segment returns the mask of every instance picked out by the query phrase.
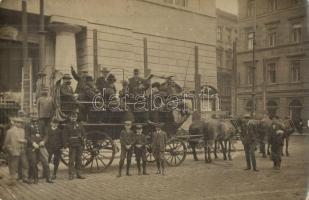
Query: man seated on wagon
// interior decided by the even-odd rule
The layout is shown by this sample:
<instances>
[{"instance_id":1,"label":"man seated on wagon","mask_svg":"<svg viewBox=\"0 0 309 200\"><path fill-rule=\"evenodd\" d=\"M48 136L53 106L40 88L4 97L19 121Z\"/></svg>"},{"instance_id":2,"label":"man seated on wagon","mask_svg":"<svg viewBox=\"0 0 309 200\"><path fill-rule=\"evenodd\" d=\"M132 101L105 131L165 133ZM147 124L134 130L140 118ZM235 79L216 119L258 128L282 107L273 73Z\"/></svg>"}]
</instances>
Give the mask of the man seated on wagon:
<instances>
[{"instance_id":1,"label":"man seated on wagon","mask_svg":"<svg viewBox=\"0 0 309 200\"><path fill-rule=\"evenodd\" d=\"M102 74L101 76L97 78L96 83L95 82L96 87L99 91L101 94L103 91L103 89L107 87L107 83L106 79L108 75L111 72L105 67L104 66L101 70L101 74Z\"/></svg>"},{"instance_id":2,"label":"man seated on wagon","mask_svg":"<svg viewBox=\"0 0 309 200\"><path fill-rule=\"evenodd\" d=\"M159 90L164 94L167 96L172 95L177 95L181 93L182 91L182 90L181 86L176 83L174 79L174 76L171 76L166 79L165 83L162 83L160 86Z\"/></svg>"},{"instance_id":3,"label":"man seated on wagon","mask_svg":"<svg viewBox=\"0 0 309 200\"><path fill-rule=\"evenodd\" d=\"M61 108L63 113L67 114L71 113L74 109L76 104L76 100L74 96L73 89L71 86L71 76L68 74L64 74L62 81L63 81L60 87L60 100Z\"/></svg>"}]
</instances>

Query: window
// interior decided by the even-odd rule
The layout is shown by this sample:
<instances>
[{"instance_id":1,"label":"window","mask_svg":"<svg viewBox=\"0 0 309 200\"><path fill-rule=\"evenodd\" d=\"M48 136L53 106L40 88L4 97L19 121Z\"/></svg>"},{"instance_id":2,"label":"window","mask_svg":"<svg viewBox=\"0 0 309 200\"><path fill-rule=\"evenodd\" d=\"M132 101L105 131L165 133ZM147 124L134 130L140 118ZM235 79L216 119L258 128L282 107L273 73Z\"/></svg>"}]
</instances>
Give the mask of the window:
<instances>
[{"instance_id":1,"label":"window","mask_svg":"<svg viewBox=\"0 0 309 200\"><path fill-rule=\"evenodd\" d=\"M217 67L222 67L222 53L223 52L219 51L217 53Z\"/></svg>"},{"instance_id":2,"label":"window","mask_svg":"<svg viewBox=\"0 0 309 200\"><path fill-rule=\"evenodd\" d=\"M300 61L294 61L293 63L292 61L291 70L291 80L292 82L296 82L300 81Z\"/></svg>"},{"instance_id":3,"label":"window","mask_svg":"<svg viewBox=\"0 0 309 200\"><path fill-rule=\"evenodd\" d=\"M166 3L178 6L185 7L187 6L187 0L164 0L164 3Z\"/></svg>"},{"instance_id":4,"label":"window","mask_svg":"<svg viewBox=\"0 0 309 200\"><path fill-rule=\"evenodd\" d=\"M255 0L248 0L247 3L247 16L250 17L254 16L255 14Z\"/></svg>"},{"instance_id":5,"label":"window","mask_svg":"<svg viewBox=\"0 0 309 200\"><path fill-rule=\"evenodd\" d=\"M253 73L252 66L247 66L247 84L252 84L252 79Z\"/></svg>"},{"instance_id":6,"label":"window","mask_svg":"<svg viewBox=\"0 0 309 200\"><path fill-rule=\"evenodd\" d=\"M268 79L270 83L276 83L276 64L274 63L270 63L272 64L268 64Z\"/></svg>"},{"instance_id":7,"label":"window","mask_svg":"<svg viewBox=\"0 0 309 200\"><path fill-rule=\"evenodd\" d=\"M271 11L273 11L277 9L277 0L268 0L268 9Z\"/></svg>"},{"instance_id":8,"label":"window","mask_svg":"<svg viewBox=\"0 0 309 200\"><path fill-rule=\"evenodd\" d=\"M229 28L225 29L227 30L227 39L228 43L231 43L232 41L232 30Z\"/></svg>"},{"instance_id":9,"label":"window","mask_svg":"<svg viewBox=\"0 0 309 200\"><path fill-rule=\"evenodd\" d=\"M268 47L274 47L276 44L277 36L276 32L269 32L268 35Z\"/></svg>"},{"instance_id":10,"label":"window","mask_svg":"<svg viewBox=\"0 0 309 200\"><path fill-rule=\"evenodd\" d=\"M248 50L252 50L253 49L254 41L254 32L249 32L247 36L248 46Z\"/></svg>"},{"instance_id":11,"label":"window","mask_svg":"<svg viewBox=\"0 0 309 200\"><path fill-rule=\"evenodd\" d=\"M217 27L217 39L218 41L222 41L222 27Z\"/></svg>"},{"instance_id":12,"label":"window","mask_svg":"<svg viewBox=\"0 0 309 200\"><path fill-rule=\"evenodd\" d=\"M292 37L292 42L297 43L301 42L302 38L302 25L300 24L293 24L292 27L292 35L291 33Z\"/></svg>"},{"instance_id":13,"label":"window","mask_svg":"<svg viewBox=\"0 0 309 200\"><path fill-rule=\"evenodd\" d=\"M232 67L232 63L233 59L232 58L232 52L231 51L227 51L226 54L226 67L230 69Z\"/></svg>"}]
</instances>

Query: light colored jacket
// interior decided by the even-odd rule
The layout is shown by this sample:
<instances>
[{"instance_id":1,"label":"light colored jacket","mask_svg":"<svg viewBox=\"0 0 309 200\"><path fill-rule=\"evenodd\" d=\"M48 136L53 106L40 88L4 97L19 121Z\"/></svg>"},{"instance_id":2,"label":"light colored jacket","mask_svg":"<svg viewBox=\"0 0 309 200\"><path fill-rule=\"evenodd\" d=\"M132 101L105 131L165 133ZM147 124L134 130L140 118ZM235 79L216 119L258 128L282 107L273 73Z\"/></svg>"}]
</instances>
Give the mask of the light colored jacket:
<instances>
[{"instance_id":1,"label":"light colored jacket","mask_svg":"<svg viewBox=\"0 0 309 200\"><path fill-rule=\"evenodd\" d=\"M25 138L25 133L24 129L13 126L12 128L11 128L7 131L4 143L4 150L6 150L9 155L14 156L20 156L20 154L24 151L26 147L27 141Z\"/></svg>"}]
</instances>

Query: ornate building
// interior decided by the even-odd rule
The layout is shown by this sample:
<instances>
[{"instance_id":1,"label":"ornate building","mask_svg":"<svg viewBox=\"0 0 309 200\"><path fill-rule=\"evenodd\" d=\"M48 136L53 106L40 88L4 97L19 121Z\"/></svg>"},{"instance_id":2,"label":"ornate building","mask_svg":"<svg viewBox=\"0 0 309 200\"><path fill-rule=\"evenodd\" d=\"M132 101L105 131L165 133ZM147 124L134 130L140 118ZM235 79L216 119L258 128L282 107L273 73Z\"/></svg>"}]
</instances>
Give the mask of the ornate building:
<instances>
[{"instance_id":1,"label":"ornate building","mask_svg":"<svg viewBox=\"0 0 309 200\"><path fill-rule=\"evenodd\" d=\"M233 82L233 44L236 40L237 36L237 32L238 26L237 28L238 19L236 15L217 9L216 14L217 12L217 62L216 60L217 66L217 84L218 92L220 100L220 108L222 111L226 111L231 114L232 112L232 104Z\"/></svg>"},{"instance_id":2,"label":"ornate building","mask_svg":"<svg viewBox=\"0 0 309 200\"><path fill-rule=\"evenodd\" d=\"M216 61L216 17L215 0L93 0L89 1L61 0L45 1L45 57L43 66L39 66L39 9L39 0L27 0L28 20L28 44L29 66L31 70L25 67L22 73L22 43L23 37L21 26L21 0L2 0L0 4L1 31L0 38L0 84L4 91L20 92L23 86L24 92L28 91L23 98L24 102L28 102L24 107L28 107L31 100L31 93L36 90L35 85L38 71L44 71L47 75L42 83L47 84L52 70L57 70L63 73L70 73L70 65L79 70L87 70L96 77L99 73L100 67L106 67L112 70L117 79L117 88L120 89L121 80L131 76L134 68L139 68L143 73L145 66L154 74L167 76L173 75L178 82L188 88L194 88L194 55L195 45L199 48L198 52L200 73L202 77L202 84L206 83L216 87L217 77L215 65ZM25 78L22 85L22 74Z\"/></svg>"},{"instance_id":3,"label":"ornate building","mask_svg":"<svg viewBox=\"0 0 309 200\"><path fill-rule=\"evenodd\" d=\"M281 117L289 116L295 119L300 118L307 121L309 118L309 68L307 67L309 63L309 39L307 30L308 26L307 15L307 0L239 0L239 36L237 61L238 61L237 69L240 79L239 78L237 105L238 114L242 114L250 112L252 108L252 83L255 82L256 112L266 111L267 113ZM252 68L253 60L253 55L254 35L255 37L255 69ZM252 74L254 73L254 81Z\"/></svg>"}]
</instances>

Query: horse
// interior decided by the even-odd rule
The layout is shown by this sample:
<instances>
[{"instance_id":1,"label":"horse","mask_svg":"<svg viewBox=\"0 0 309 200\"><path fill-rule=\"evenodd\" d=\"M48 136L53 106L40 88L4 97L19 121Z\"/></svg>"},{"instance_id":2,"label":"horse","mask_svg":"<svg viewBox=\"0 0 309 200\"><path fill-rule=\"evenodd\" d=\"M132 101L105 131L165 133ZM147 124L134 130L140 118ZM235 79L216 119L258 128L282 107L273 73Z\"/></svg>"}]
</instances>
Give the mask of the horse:
<instances>
[{"instance_id":1,"label":"horse","mask_svg":"<svg viewBox=\"0 0 309 200\"><path fill-rule=\"evenodd\" d=\"M229 120L223 120L212 118L208 120L203 120L196 118L194 118L191 125L190 124L189 133L191 135L202 135L204 140L205 163L209 163L212 162L211 155L211 149L215 148L214 149L214 154L215 158L218 158L217 153L217 144L219 143L221 147L224 159L227 160L227 155L229 160L232 160L231 153L231 141L233 135L236 131L232 124ZM197 141L192 141L190 145L192 148L193 155L195 160L197 159L195 151Z\"/></svg>"}]
</instances>

